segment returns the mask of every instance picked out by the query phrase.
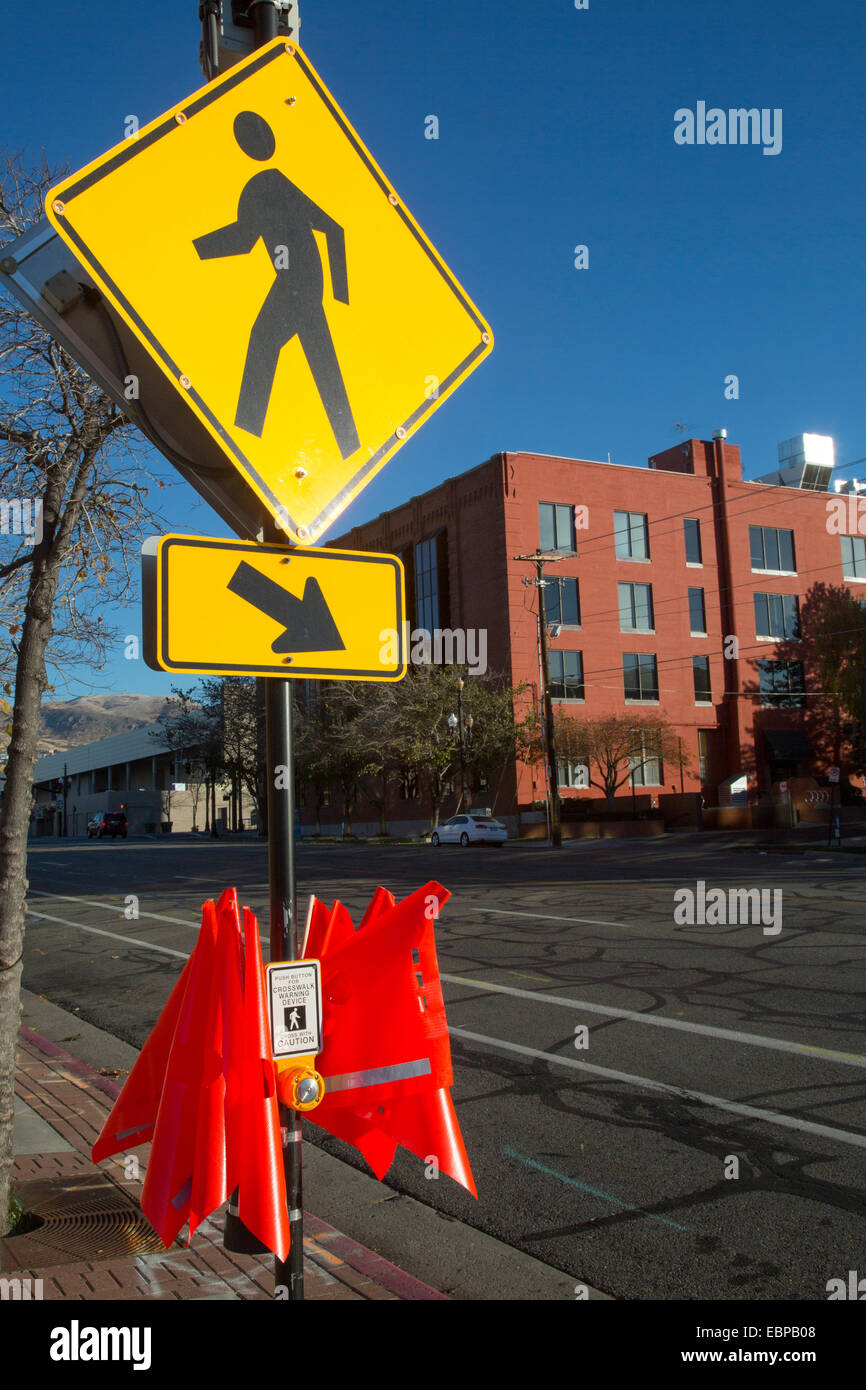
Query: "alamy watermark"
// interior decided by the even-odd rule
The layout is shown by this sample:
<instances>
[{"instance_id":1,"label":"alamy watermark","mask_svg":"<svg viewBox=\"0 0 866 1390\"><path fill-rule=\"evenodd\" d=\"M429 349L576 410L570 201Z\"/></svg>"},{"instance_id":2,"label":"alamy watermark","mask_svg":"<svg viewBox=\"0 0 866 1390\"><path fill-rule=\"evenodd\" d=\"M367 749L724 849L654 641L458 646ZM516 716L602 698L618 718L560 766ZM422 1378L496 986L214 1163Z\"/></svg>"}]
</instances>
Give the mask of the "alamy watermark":
<instances>
[{"instance_id":1,"label":"alamy watermark","mask_svg":"<svg viewBox=\"0 0 866 1390\"><path fill-rule=\"evenodd\" d=\"M782 929L782 889L707 888L704 880L698 880L695 889L682 888L675 891L674 922L679 925L762 925L764 935L777 935Z\"/></svg>"},{"instance_id":2,"label":"alamy watermark","mask_svg":"<svg viewBox=\"0 0 866 1390\"><path fill-rule=\"evenodd\" d=\"M732 108L727 110L715 107L708 108L706 101L698 100L695 112L688 108L679 108L674 115L675 126L674 139L678 145L763 145L763 155L778 155L782 149L782 108Z\"/></svg>"},{"instance_id":3,"label":"alamy watermark","mask_svg":"<svg viewBox=\"0 0 866 1390\"><path fill-rule=\"evenodd\" d=\"M59 1326L52 1329L49 1356L54 1361L118 1361L131 1362L134 1371L147 1370L151 1367L151 1329L147 1327L114 1326L110 1327L81 1326L77 1319L73 1319L68 1327Z\"/></svg>"},{"instance_id":4,"label":"alamy watermark","mask_svg":"<svg viewBox=\"0 0 866 1390\"><path fill-rule=\"evenodd\" d=\"M16 498L2 498L0 502L0 534L24 536L34 541L37 545L41 543L43 536L42 516L43 506L42 499Z\"/></svg>"},{"instance_id":5,"label":"alamy watermark","mask_svg":"<svg viewBox=\"0 0 866 1390\"><path fill-rule=\"evenodd\" d=\"M44 1299L43 1280L24 1277L13 1276L15 1277L0 1277L0 1301L40 1301Z\"/></svg>"},{"instance_id":6,"label":"alamy watermark","mask_svg":"<svg viewBox=\"0 0 866 1390\"><path fill-rule=\"evenodd\" d=\"M829 534L860 536L866 536L866 498L859 497L853 492L843 496L838 496L828 499L826 505L827 516L826 529Z\"/></svg>"},{"instance_id":7,"label":"alamy watermark","mask_svg":"<svg viewBox=\"0 0 866 1390\"><path fill-rule=\"evenodd\" d=\"M410 664L426 664L467 666L469 675L484 675L487 669L487 629L481 629L413 629L406 620L403 624L402 645ZM383 665L392 666L399 664L400 650L400 636L396 629L384 629L379 633L380 659Z\"/></svg>"}]
</instances>

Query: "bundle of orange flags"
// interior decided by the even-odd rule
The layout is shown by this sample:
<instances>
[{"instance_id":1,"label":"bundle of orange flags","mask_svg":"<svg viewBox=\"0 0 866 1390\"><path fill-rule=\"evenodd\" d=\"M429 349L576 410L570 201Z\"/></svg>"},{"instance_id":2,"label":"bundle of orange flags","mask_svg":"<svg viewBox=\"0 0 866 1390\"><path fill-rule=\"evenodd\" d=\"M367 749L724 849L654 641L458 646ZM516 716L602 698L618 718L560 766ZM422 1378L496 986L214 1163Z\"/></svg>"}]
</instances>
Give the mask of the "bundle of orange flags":
<instances>
[{"instance_id":1,"label":"bundle of orange flags","mask_svg":"<svg viewBox=\"0 0 866 1390\"><path fill-rule=\"evenodd\" d=\"M287 1258L290 1241L274 1068L265 1002L264 974L256 916L243 909L243 939L236 891L224 891L217 904L205 902L198 942L92 1150L93 1162L152 1140L152 1147L141 1199L142 1210L168 1247L188 1220L190 1240L197 1226L239 1188L239 1216L244 1225L281 1259Z\"/></svg>"},{"instance_id":2,"label":"bundle of orange flags","mask_svg":"<svg viewBox=\"0 0 866 1390\"><path fill-rule=\"evenodd\" d=\"M303 955L321 960L324 1044L315 1064L325 1081L325 1097L309 1118L359 1150L380 1180L391 1165L398 1143L444 1172L478 1197L449 1089L453 1080L450 1046L432 925L450 894L438 883L432 881L398 904L388 891L378 887L356 933L349 912L338 901L330 911L314 897L310 902Z\"/></svg>"}]
</instances>

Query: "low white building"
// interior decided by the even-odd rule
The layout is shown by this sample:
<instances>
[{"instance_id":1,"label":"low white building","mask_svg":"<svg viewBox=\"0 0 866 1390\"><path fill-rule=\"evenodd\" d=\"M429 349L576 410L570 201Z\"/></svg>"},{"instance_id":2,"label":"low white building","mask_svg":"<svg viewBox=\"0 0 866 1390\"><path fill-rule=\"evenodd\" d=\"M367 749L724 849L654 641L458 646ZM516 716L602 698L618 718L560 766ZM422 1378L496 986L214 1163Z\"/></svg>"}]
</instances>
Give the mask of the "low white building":
<instances>
[{"instance_id":1,"label":"low white building","mask_svg":"<svg viewBox=\"0 0 866 1390\"><path fill-rule=\"evenodd\" d=\"M97 812L125 810L130 834L155 834L210 830L210 784L195 749L173 752L162 736L162 725L155 723L125 733L43 757L37 761L34 773L34 799L30 836L61 835L80 836L87 834L87 823ZM229 781L218 782L216 790L216 829L223 834L235 829L254 829L258 825L255 803L244 790L234 792Z\"/></svg>"}]
</instances>

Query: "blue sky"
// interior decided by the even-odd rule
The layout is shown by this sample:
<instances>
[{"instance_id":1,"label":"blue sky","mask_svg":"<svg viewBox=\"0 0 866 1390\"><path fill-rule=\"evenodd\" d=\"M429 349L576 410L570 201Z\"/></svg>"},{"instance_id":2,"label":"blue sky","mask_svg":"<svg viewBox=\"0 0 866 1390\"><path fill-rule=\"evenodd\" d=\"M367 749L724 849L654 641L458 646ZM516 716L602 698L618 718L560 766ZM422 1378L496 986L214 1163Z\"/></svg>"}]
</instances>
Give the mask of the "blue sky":
<instances>
[{"instance_id":1,"label":"blue sky","mask_svg":"<svg viewBox=\"0 0 866 1390\"><path fill-rule=\"evenodd\" d=\"M510 7L485 0L442 0L435 4L302 0L302 46L414 214L495 329L496 351L356 500L336 529L364 521L507 448L636 464L678 441L677 421L704 439L721 425L742 449L746 476L757 476L775 465L777 442L803 431L832 434L841 464L866 456L866 398L863 351L864 30L863 8L853 0L817 5L801 0L730 0L726 5L590 0L588 10L562 0ZM127 114L144 123L199 86L197 0L149 0L139 5L71 0L47 23L18 6L5 18L4 127L9 146L78 168L121 139ZM674 112L706 106L782 109L782 151L765 156L760 146L676 144ZM123 659L122 644L98 675L83 669L57 697L100 691L167 692L176 679ZM172 529L226 536L226 528L184 483L162 496ZM141 630L138 603L116 617L123 634ZM725 377L739 377L739 400L725 400ZM439 140L425 139L425 117L439 117ZM574 247L589 247L589 268L574 267Z\"/></svg>"}]
</instances>

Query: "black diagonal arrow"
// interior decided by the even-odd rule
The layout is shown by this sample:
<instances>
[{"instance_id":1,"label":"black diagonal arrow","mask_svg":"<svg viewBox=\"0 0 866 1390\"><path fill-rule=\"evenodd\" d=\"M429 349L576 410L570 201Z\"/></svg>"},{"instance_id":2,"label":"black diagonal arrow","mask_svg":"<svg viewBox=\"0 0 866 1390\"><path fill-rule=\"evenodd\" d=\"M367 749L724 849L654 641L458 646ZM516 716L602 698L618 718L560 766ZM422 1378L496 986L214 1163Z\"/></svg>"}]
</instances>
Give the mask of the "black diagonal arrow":
<instances>
[{"instance_id":1,"label":"black diagonal arrow","mask_svg":"<svg viewBox=\"0 0 866 1390\"><path fill-rule=\"evenodd\" d=\"M241 562L228 584L228 590L257 608L285 628L272 644L274 653L346 650L340 635L317 580L311 577L307 579L302 600L298 598L245 562Z\"/></svg>"}]
</instances>

